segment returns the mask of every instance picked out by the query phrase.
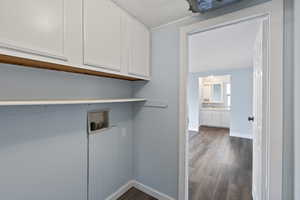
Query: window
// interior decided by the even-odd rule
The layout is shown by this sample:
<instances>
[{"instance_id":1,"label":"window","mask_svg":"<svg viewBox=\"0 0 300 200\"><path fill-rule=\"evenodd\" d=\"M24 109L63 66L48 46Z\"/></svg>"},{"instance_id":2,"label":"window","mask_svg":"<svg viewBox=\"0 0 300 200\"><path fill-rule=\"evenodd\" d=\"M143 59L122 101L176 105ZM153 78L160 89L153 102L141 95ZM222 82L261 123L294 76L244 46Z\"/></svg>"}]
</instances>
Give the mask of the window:
<instances>
[{"instance_id":1,"label":"window","mask_svg":"<svg viewBox=\"0 0 300 200\"><path fill-rule=\"evenodd\" d=\"M228 83L226 85L226 99L227 97L226 101L227 100L226 102L228 107L232 106L231 105L231 85L232 84Z\"/></svg>"}]
</instances>

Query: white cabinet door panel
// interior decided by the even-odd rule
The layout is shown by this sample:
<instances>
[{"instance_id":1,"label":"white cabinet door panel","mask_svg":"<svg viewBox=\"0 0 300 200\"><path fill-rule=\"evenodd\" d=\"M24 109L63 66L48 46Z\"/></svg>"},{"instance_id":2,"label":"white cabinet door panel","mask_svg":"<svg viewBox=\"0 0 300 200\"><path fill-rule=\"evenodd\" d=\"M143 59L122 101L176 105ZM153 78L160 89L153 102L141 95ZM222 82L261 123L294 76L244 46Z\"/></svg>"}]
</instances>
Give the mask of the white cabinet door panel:
<instances>
[{"instance_id":1,"label":"white cabinet door panel","mask_svg":"<svg viewBox=\"0 0 300 200\"><path fill-rule=\"evenodd\" d=\"M200 116L199 114L200 120L200 126L206 125L205 124L205 118L204 111L200 111Z\"/></svg>"},{"instance_id":2,"label":"white cabinet door panel","mask_svg":"<svg viewBox=\"0 0 300 200\"><path fill-rule=\"evenodd\" d=\"M27 54L32 55L36 55L53 58L61 60L66 60L64 55L65 25L65 4L64 0L0 0L0 24L1 28L0 33L0 48L2 48Z\"/></svg>"},{"instance_id":3,"label":"white cabinet door panel","mask_svg":"<svg viewBox=\"0 0 300 200\"><path fill-rule=\"evenodd\" d=\"M122 36L121 40L122 44L121 59L121 69L123 73L128 74L130 64L131 60L130 56L131 56L132 43L131 38L132 37L131 34L132 34L131 25L132 18L129 14L124 11L122 11L121 16L122 16L121 27Z\"/></svg>"},{"instance_id":4,"label":"white cabinet door panel","mask_svg":"<svg viewBox=\"0 0 300 200\"><path fill-rule=\"evenodd\" d=\"M129 73L135 75L147 77L150 75L149 65L150 63L150 56L149 58L150 50L150 34L148 29L142 24L133 18L131 21L131 34L132 38L131 39L132 43L131 60L129 68Z\"/></svg>"},{"instance_id":5,"label":"white cabinet door panel","mask_svg":"<svg viewBox=\"0 0 300 200\"><path fill-rule=\"evenodd\" d=\"M230 128L230 111L225 111L223 115L223 123L224 127Z\"/></svg>"},{"instance_id":6,"label":"white cabinet door panel","mask_svg":"<svg viewBox=\"0 0 300 200\"><path fill-rule=\"evenodd\" d=\"M208 125L210 126L214 126L214 113L212 111L208 111L207 113L208 117Z\"/></svg>"},{"instance_id":7,"label":"white cabinet door panel","mask_svg":"<svg viewBox=\"0 0 300 200\"><path fill-rule=\"evenodd\" d=\"M222 121L221 123L222 119L222 111L214 111L215 113L215 120L214 120L216 128L217 127L223 127L221 125Z\"/></svg>"},{"instance_id":8,"label":"white cabinet door panel","mask_svg":"<svg viewBox=\"0 0 300 200\"><path fill-rule=\"evenodd\" d=\"M201 111L200 118L201 123L200 124L205 126L205 124L206 126L208 122L207 117L206 111Z\"/></svg>"},{"instance_id":9,"label":"white cabinet door panel","mask_svg":"<svg viewBox=\"0 0 300 200\"><path fill-rule=\"evenodd\" d=\"M121 67L121 9L109 0L84 0L84 64L95 67L99 67L109 69L109 70L120 71Z\"/></svg>"},{"instance_id":10,"label":"white cabinet door panel","mask_svg":"<svg viewBox=\"0 0 300 200\"><path fill-rule=\"evenodd\" d=\"M212 126L216 126L216 113L213 111L209 111L209 125Z\"/></svg>"},{"instance_id":11,"label":"white cabinet door panel","mask_svg":"<svg viewBox=\"0 0 300 200\"><path fill-rule=\"evenodd\" d=\"M225 111L219 110L221 111L207 110L202 110L200 113L200 125L206 126L221 127L229 128L230 126L230 113L229 111Z\"/></svg>"}]
</instances>

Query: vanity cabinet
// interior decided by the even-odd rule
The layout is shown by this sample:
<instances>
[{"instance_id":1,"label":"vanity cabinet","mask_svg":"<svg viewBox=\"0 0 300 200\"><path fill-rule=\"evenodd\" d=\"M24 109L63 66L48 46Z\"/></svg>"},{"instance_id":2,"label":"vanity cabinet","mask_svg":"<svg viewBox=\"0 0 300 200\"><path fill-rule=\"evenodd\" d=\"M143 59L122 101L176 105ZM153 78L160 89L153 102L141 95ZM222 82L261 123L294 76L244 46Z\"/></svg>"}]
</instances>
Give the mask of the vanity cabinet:
<instances>
[{"instance_id":1,"label":"vanity cabinet","mask_svg":"<svg viewBox=\"0 0 300 200\"><path fill-rule=\"evenodd\" d=\"M225 109L202 109L200 112L200 126L206 126L217 127L230 128L230 111Z\"/></svg>"},{"instance_id":2,"label":"vanity cabinet","mask_svg":"<svg viewBox=\"0 0 300 200\"><path fill-rule=\"evenodd\" d=\"M32 0L28 1L10 0L1 0L0 5L0 61L3 63L16 64L26 66L95 75L126 79L127 80L150 80L150 32L147 27L130 15L111 0Z\"/></svg>"}]
</instances>

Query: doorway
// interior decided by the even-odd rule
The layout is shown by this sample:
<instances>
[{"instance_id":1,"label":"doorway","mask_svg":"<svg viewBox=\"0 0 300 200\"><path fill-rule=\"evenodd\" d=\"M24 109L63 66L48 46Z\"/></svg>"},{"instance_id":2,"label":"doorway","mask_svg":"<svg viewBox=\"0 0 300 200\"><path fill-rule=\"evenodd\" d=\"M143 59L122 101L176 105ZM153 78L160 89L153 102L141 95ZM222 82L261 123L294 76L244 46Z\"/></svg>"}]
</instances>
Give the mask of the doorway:
<instances>
[{"instance_id":1,"label":"doorway","mask_svg":"<svg viewBox=\"0 0 300 200\"><path fill-rule=\"evenodd\" d=\"M282 97L282 93L277 89L282 87L282 83L280 70L282 69L282 39L280 34L276 34L282 32L282 26L280 26L281 13L276 13L270 14L271 10L275 11L271 3L267 3L262 6L257 6L249 8L230 14L181 28L181 57L180 80L180 89L179 96L180 100L179 109L179 127L180 131L179 140L179 199L183 199L188 200L188 168L189 164L188 159L188 152L189 148L188 139L188 122L187 95L189 57L188 50L189 45L188 36L195 34L250 21L258 19L264 21L261 31L263 35L261 53L263 55L262 68L260 72L254 70L253 74L262 75L257 77L261 88L260 95L253 95L254 100L256 96L261 98L261 103L254 103L253 110L262 109L259 113L252 112L260 116L254 118L262 123L253 123L254 132L259 133L260 139L252 146L260 145L259 154L254 151L255 155L253 167L256 180L253 180L256 189L252 190L253 199L264 200L281 200L282 184L282 143L279 141L282 136L282 99L278 100L270 99L275 95L279 95L276 97ZM248 117L252 121L252 115ZM263 105L260 109L258 105Z\"/></svg>"},{"instance_id":2,"label":"doorway","mask_svg":"<svg viewBox=\"0 0 300 200\"><path fill-rule=\"evenodd\" d=\"M224 199L231 200L235 199L246 200L252 199L252 193L259 196L256 187L261 181L254 177L252 185L252 174L256 177L260 172L252 170L261 168L261 151L256 149L262 147L253 145L252 139L256 142L258 134L254 134L254 128L253 117L254 105L262 102L259 98L255 99L253 94L262 91L262 85L254 82L254 70L262 60L260 44L262 39L260 30L264 19L259 18L226 26L192 34L188 36L189 44L189 69L188 92L189 118L188 155L189 161L189 200L197 200L201 199L214 200ZM198 103L199 107L195 106L194 102ZM255 89L252 85L258 85ZM255 163L251 158L255 157ZM253 168L253 164L258 165Z\"/></svg>"}]
</instances>

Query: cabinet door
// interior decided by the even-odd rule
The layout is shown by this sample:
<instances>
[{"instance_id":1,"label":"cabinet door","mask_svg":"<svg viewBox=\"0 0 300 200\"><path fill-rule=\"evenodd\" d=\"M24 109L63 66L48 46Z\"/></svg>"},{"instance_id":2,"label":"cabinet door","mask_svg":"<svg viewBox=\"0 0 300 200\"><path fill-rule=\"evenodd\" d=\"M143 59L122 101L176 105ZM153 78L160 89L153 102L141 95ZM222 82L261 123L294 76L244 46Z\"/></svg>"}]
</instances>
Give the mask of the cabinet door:
<instances>
[{"instance_id":1,"label":"cabinet door","mask_svg":"<svg viewBox=\"0 0 300 200\"><path fill-rule=\"evenodd\" d=\"M115 5L111 0L84 0L84 64L89 66L105 68L111 70L120 71L121 67L121 12L120 8Z\"/></svg>"},{"instance_id":2,"label":"cabinet door","mask_svg":"<svg viewBox=\"0 0 300 200\"><path fill-rule=\"evenodd\" d=\"M221 114L221 127L229 128L230 126L229 117L230 119L229 113L231 112L226 111L222 111L220 112Z\"/></svg>"},{"instance_id":3,"label":"cabinet door","mask_svg":"<svg viewBox=\"0 0 300 200\"><path fill-rule=\"evenodd\" d=\"M219 111L220 115L220 127L226 127L225 118L225 111Z\"/></svg>"},{"instance_id":4,"label":"cabinet door","mask_svg":"<svg viewBox=\"0 0 300 200\"><path fill-rule=\"evenodd\" d=\"M214 122L213 124L213 115L212 111L206 111L207 119L207 125L209 126L213 126Z\"/></svg>"},{"instance_id":5,"label":"cabinet door","mask_svg":"<svg viewBox=\"0 0 300 200\"><path fill-rule=\"evenodd\" d=\"M220 127L221 125L220 121L221 115L219 111L211 111L211 116L212 114L211 121L211 125L215 127Z\"/></svg>"},{"instance_id":6,"label":"cabinet door","mask_svg":"<svg viewBox=\"0 0 300 200\"><path fill-rule=\"evenodd\" d=\"M230 111L225 111L224 114L224 123L225 127L231 128L230 127Z\"/></svg>"},{"instance_id":7,"label":"cabinet door","mask_svg":"<svg viewBox=\"0 0 300 200\"><path fill-rule=\"evenodd\" d=\"M64 0L25 0L27 1L19 0L1 0L0 3L0 48L11 53L8 54L32 58L32 56L38 56L61 60L67 60L64 54L65 24L65 17Z\"/></svg>"},{"instance_id":8,"label":"cabinet door","mask_svg":"<svg viewBox=\"0 0 300 200\"><path fill-rule=\"evenodd\" d=\"M129 73L135 75L147 77L149 77L150 73L150 68L149 70L150 62L150 56L149 58L150 50L150 34L148 29L142 24L136 20L132 18L131 25L131 37L132 35L131 42L132 47L131 56L131 60L129 68Z\"/></svg>"},{"instance_id":9,"label":"cabinet door","mask_svg":"<svg viewBox=\"0 0 300 200\"><path fill-rule=\"evenodd\" d=\"M206 112L202 110L201 112L200 110L200 126L204 126L207 125L207 119Z\"/></svg>"}]
</instances>

